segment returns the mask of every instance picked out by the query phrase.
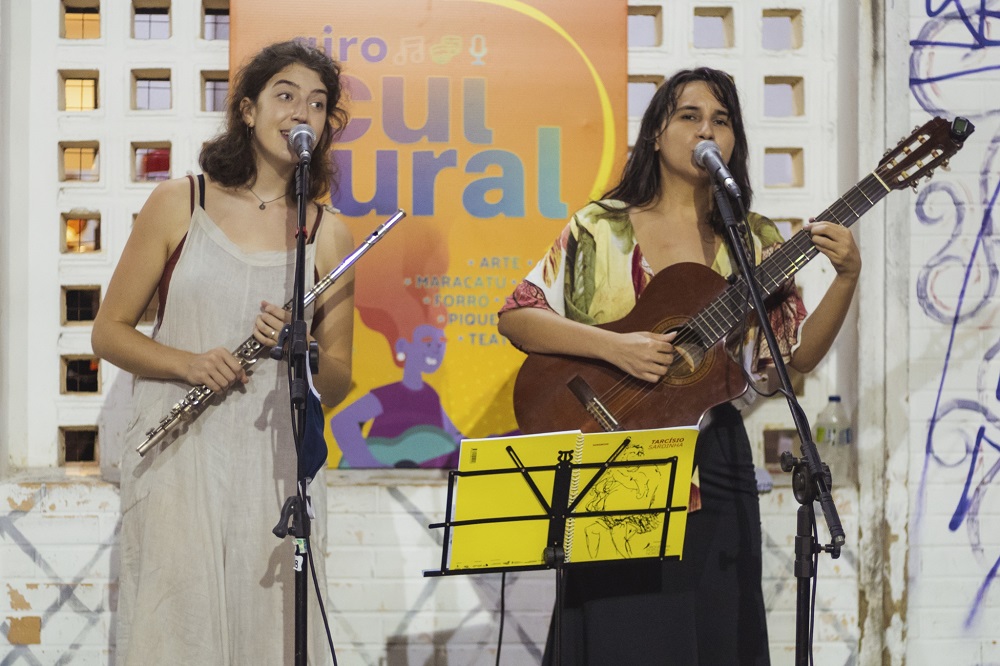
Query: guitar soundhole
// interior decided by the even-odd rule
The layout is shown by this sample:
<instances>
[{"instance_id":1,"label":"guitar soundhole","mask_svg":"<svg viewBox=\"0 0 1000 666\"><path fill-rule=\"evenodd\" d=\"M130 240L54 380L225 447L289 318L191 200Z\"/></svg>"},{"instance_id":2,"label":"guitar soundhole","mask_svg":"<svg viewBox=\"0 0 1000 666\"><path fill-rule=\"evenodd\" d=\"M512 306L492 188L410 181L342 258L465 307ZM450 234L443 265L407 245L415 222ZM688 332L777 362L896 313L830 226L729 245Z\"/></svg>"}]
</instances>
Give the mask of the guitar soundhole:
<instances>
[{"instance_id":1,"label":"guitar soundhole","mask_svg":"<svg viewBox=\"0 0 1000 666\"><path fill-rule=\"evenodd\" d=\"M669 384L678 385L684 385L696 382L707 372L711 365L708 351L703 346L699 339L692 339L691 331L681 327L674 341L674 359L663 381Z\"/></svg>"}]
</instances>

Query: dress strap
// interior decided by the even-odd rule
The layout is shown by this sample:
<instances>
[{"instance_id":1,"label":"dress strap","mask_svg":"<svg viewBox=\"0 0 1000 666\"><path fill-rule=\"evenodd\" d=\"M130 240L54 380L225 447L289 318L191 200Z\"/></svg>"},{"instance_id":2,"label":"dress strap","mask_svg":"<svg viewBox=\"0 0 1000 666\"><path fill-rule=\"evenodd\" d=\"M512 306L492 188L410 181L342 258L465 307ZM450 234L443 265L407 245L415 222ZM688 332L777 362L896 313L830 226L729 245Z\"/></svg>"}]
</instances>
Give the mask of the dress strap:
<instances>
[{"instance_id":1,"label":"dress strap","mask_svg":"<svg viewBox=\"0 0 1000 666\"><path fill-rule=\"evenodd\" d=\"M186 176L189 181L190 189L190 213L193 215L195 207L195 181L193 176L189 174Z\"/></svg>"},{"instance_id":2,"label":"dress strap","mask_svg":"<svg viewBox=\"0 0 1000 666\"><path fill-rule=\"evenodd\" d=\"M319 227L323 217L323 206L316 202L317 214L312 227L308 234L307 240L307 244L312 244L315 240Z\"/></svg>"},{"instance_id":3,"label":"dress strap","mask_svg":"<svg viewBox=\"0 0 1000 666\"><path fill-rule=\"evenodd\" d=\"M197 174L197 180L198 200L200 208L204 209L205 203L205 181L204 174ZM196 178L189 174L186 177L188 178L190 185L190 212L193 216L195 208L195 189L196 191L195 179Z\"/></svg>"}]
</instances>

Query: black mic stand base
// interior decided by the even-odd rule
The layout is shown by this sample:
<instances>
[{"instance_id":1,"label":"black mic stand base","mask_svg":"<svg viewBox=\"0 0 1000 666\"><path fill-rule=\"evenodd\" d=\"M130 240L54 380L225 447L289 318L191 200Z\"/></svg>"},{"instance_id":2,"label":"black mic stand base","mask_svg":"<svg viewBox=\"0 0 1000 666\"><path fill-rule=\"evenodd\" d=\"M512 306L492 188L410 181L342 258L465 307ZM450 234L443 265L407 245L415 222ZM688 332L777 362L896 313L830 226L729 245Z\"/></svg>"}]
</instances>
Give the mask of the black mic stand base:
<instances>
[{"instance_id":1,"label":"black mic stand base","mask_svg":"<svg viewBox=\"0 0 1000 666\"><path fill-rule=\"evenodd\" d=\"M821 546L815 537L816 532L813 528L815 521L813 502L817 499L816 486L809 467L805 460L796 458L786 450L781 454L780 463L783 471L792 473L792 482L793 494L800 505L797 511L797 528L794 544L795 560L793 565L794 575L797 579L796 600L796 666L809 666L809 648L812 642L811 630L812 602L813 597L811 588L815 575L815 557L821 552L828 552L833 560L840 557L840 546L833 544ZM833 485L828 466L824 463L822 467L828 488Z\"/></svg>"}]
</instances>

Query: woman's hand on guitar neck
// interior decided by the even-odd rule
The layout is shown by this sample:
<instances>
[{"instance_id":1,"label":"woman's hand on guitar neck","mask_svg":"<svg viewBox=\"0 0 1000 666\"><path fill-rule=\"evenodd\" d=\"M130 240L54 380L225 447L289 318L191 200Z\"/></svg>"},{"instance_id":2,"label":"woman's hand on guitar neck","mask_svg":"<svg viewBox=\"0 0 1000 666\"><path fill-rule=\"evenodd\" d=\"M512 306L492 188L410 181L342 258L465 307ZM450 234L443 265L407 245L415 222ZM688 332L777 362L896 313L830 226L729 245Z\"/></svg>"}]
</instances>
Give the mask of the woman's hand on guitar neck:
<instances>
[{"instance_id":1,"label":"woman's hand on guitar neck","mask_svg":"<svg viewBox=\"0 0 1000 666\"><path fill-rule=\"evenodd\" d=\"M656 382L666 374L674 358L674 348L671 343L676 335L675 331L664 334L642 331L628 333L618 333L616 338L605 354L604 359L634 377L649 382Z\"/></svg>"},{"instance_id":2,"label":"woman's hand on guitar neck","mask_svg":"<svg viewBox=\"0 0 1000 666\"><path fill-rule=\"evenodd\" d=\"M816 248L829 259L836 272L836 276L819 303L803 324L799 335L800 344L791 357L789 365L799 372L808 372L815 368L830 349L847 315L859 278L862 262L860 252L850 229L836 223L811 220L802 227L810 233L811 239Z\"/></svg>"},{"instance_id":3,"label":"woman's hand on guitar neck","mask_svg":"<svg viewBox=\"0 0 1000 666\"><path fill-rule=\"evenodd\" d=\"M861 268L861 254L850 229L834 222L818 221L812 218L803 225L803 229L809 232L811 240L816 248L829 259L838 276L857 282Z\"/></svg>"}]
</instances>

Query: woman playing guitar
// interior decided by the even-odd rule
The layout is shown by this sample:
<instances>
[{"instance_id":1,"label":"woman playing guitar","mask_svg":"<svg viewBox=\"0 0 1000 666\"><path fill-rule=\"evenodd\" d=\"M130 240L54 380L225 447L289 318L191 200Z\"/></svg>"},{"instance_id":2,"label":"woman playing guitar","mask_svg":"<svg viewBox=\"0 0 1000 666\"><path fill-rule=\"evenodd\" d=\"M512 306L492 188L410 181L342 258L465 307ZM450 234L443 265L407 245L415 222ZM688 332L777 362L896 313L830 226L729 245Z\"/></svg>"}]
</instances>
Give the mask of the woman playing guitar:
<instances>
[{"instance_id":1,"label":"woman playing guitar","mask_svg":"<svg viewBox=\"0 0 1000 666\"><path fill-rule=\"evenodd\" d=\"M748 147L737 91L728 73L701 67L679 72L658 89L643 117L637 140L619 183L596 202L576 213L546 256L519 285L501 312L498 330L526 353L574 356L602 361L643 382L659 382L683 348L674 346L677 332L616 331L596 326L624 318L655 274L697 263L725 277L732 273L720 215L714 210L711 176L692 159L698 142L714 140L742 192L743 204L749 209L752 194L747 169ZM749 441L739 411L723 396L713 401L708 396L703 417L695 457L697 487L692 493L682 561L643 560L599 564L567 569L561 648L563 664L769 664L765 611L761 587L761 538L759 509ZM809 318L791 282L769 300L769 316L787 364L801 373L813 369L829 350L848 311L861 270L861 255L848 228L820 220L805 225L816 248L830 259L837 275ZM782 240L772 221L750 212L747 219L757 262L775 252ZM760 373L771 361L770 351L754 326L746 327L741 357L749 372ZM553 627L544 663L552 664Z\"/></svg>"}]
</instances>

